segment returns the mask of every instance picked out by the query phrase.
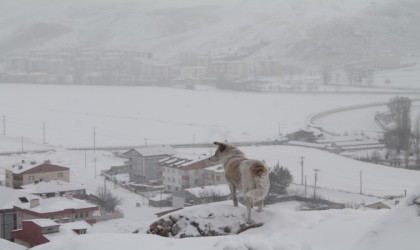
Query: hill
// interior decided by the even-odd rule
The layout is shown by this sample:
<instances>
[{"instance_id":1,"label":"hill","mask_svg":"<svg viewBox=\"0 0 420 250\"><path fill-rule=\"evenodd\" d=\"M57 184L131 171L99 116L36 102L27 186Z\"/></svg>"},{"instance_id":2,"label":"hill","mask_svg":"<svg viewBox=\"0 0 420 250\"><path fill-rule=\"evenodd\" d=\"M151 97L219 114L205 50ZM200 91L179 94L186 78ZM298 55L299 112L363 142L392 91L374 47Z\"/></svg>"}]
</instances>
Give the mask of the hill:
<instances>
[{"instance_id":1,"label":"hill","mask_svg":"<svg viewBox=\"0 0 420 250\"><path fill-rule=\"evenodd\" d=\"M175 56L184 51L202 52L232 58L250 58L261 57L286 60L301 64L322 64L355 62L360 60L419 55L420 34L417 30L420 17L420 3L414 0L357 1L285 0L276 1L266 0L211 0L200 0L160 1L142 0L136 1L126 0L118 1L110 0L96 1L71 0L59 1L41 0L37 1L20 0L0 2L0 55L13 51L29 49L72 47L87 48L127 48L152 52L161 57Z\"/></svg>"},{"instance_id":2,"label":"hill","mask_svg":"<svg viewBox=\"0 0 420 250\"><path fill-rule=\"evenodd\" d=\"M257 250L280 249L288 250L307 249L365 249L376 250L393 249L398 246L406 250L412 250L417 249L420 242L414 230L420 226L417 204L411 205L404 203L389 211L367 210L342 210L308 211L304 212L296 210L297 203L290 202L265 207L264 213L255 213L265 222L263 226L248 230L238 235L213 237L200 237L180 239L176 239L144 234L95 234L69 238L63 241L50 243L33 248L35 250L43 250L58 249L67 250L100 249L104 250L120 248L127 249L145 249L150 248L163 250L168 249L183 249L188 250L199 249L227 249L236 250L252 249ZM208 204L194 207L187 212L197 214L203 213L211 209L222 209L225 214L231 214L233 210L246 210L242 207L236 208L229 208L227 204ZM212 217L206 217L208 225L217 220ZM419 194L415 192L417 198ZM398 237L391 233L396 233ZM410 225L407 227L408 220Z\"/></svg>"}]
</instances>

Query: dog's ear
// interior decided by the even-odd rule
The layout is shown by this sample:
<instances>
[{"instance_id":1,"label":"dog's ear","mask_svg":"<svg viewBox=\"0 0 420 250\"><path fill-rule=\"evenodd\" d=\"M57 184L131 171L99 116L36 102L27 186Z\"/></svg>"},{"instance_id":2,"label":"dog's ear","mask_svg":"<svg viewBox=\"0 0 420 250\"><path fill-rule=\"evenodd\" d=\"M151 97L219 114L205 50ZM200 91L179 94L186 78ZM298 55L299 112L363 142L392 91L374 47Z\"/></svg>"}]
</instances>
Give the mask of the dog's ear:
<instances>
[{"instance_id":1,"label":"dog's ear","mask_svg":"<svg viewBox=\"0 0 420 250\"><path fill-rule=\"evenodd\" d=\"M226 144L219 142L214 142L214 144L218 146L218 147L221 152L225 150L227 146Z\"/></svg>"}]
</instances>

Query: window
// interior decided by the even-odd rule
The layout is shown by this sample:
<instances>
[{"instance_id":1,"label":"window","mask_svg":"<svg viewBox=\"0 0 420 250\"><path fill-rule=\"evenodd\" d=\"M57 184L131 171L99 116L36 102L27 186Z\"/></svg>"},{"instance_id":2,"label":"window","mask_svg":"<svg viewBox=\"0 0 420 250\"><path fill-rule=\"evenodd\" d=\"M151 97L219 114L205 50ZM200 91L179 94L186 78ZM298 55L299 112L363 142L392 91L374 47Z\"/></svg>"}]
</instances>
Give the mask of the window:
<instances>
[{"instance_id":1,"label":"window","mask_svg":"<svg viewBox=\"0 0 420 250\"><path fill-rule=\"evenodd\" d=\"M85 212L85 217L88 217L88 212Z\"/></svg>"},{"instance_id":2,"label":"window","mask_svg":"<svg viewBox=\"0 0 420 250\"><path fill-rule=\"evenodd\" d=\"M19 200L23 203L27 203L28 201L29 200L25 197L19 197Z\"/></svg>"},{"instance_id":3,"label":"window","mask_svg":"<svg viewBox=\"0 0 420 250\"><path fill-rule=\"evenodd\" d=\"M220 181L220 176L216 176L216 180L219 181Z\"/></svg>"},{"instance_id":4,"label":"window","mask_svg":"<svg viewBox=\"0 0 420 250\"><path fill-rule=\"evenodd\" d=\"M61 179L63 178L63 173L58 173L58 178L62 178Z\"/></svg>"},{"instance_id":5,"label":"window","mask_svg":"<svg viewBox=\"0 0 420 250\"><path fill-rule=\"evenodd\" d=\"M34 176L29 176L29 181L34 181Z\"/></svg>"}]
</instances>

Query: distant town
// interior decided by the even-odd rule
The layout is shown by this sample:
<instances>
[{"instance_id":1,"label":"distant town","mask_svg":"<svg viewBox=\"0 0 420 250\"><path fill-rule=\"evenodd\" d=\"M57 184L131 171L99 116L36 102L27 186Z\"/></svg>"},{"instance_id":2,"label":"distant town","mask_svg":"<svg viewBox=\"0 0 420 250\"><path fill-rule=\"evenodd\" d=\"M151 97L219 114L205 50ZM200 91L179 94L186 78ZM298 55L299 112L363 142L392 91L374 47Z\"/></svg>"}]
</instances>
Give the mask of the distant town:
<instances>
[{"instance_id":1,"label":"distant town","mask_svg":"<svg viewBox=\"0 0 420 250\"><path fill-rule=\"evenodd\" d=\"M370 87L374 81L374 70L401 67L400 58L384 55L378 60L373 60L340 66L333 66L329 64L322 64L317 68L309 70L269 58L254 56L250 52L241 54L225 55L214 55L203 53L187 52L179 54L170 59L156 58L153 53L140 51L116 49L91 49L61 48L59 49L42 49L8 53L0 61L0 82L9 83L75 84L80 85L133 85L137 86L150 85L168 86L182 84L187 88L194 88L194 84L209 84L222 88L256 90L263 90L259 86L263 83L275 82L286 84L269 87L271 91L285 91L289 92L310 91L317 91L316 85L344 85L364 87ZM390 84L384 82L380 84Z\"/></svg>"}]
</instances>

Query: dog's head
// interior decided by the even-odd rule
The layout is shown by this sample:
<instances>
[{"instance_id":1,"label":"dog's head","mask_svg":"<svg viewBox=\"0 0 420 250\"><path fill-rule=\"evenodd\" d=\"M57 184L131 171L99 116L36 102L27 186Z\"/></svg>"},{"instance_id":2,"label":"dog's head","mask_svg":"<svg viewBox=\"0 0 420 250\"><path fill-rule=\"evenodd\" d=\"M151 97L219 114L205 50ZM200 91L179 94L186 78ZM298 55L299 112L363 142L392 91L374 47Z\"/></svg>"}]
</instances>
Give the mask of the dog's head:
<instances>
[{"instance_id":1,"label":"dog's head","mask_svg":"<svg viewBox=\"0 0 420 250\"><path fill-rule=\"evenodd\" d=\"M223 156L227 151L230 146L230 145L224 143L218 142L214 142L214 144L218 146L218 147L214 155L208 159L211 161L214 162L220 162L223 157Z\"/></svg>"}]
</instances>

